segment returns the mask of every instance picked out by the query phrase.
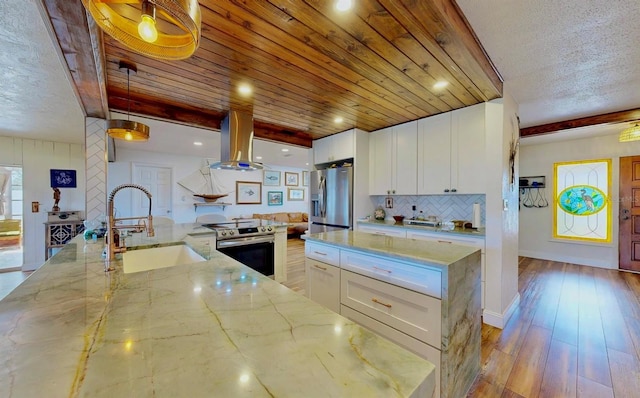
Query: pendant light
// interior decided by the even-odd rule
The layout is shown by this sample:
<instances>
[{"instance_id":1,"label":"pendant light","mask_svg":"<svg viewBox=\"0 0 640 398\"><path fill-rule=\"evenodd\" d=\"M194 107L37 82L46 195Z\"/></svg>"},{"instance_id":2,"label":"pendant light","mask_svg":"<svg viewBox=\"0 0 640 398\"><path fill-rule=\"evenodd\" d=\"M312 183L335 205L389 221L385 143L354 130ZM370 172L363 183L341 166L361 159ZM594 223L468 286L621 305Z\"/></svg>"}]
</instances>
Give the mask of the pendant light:
<instances>
[{"instance_id":1,"label":"pendant light","mask_svg":"<svg viewBox=\"0 0 640 398\"><path fill-rule=\"evenodd\" d=\"M188 58L195 52L199 45L201 34L201 11L197 0L132 0L124 1L82 0L83 5L101 29L118 41L137 53L153 58L169 60L180 60Z\"/></svg>"},{"instance_id":2,"label":"pendant light","mask_svg":"<svg viewBox=\"0 0 640 398\"><path fill-rule=\"evenodd\" d=\"M633 141L640 140L640 127L639 122L635 122L634 126L629 127L621 132L619 136L619 142L628 142Z\"/></svg>"},{"instance_id":3,"label":"pendant light","mask_svg":"<svg viewBox=\"0 0 640 398\"><path fill-rule=\"evenodd\" d=\"M130 74L138 73L135 65L124 61L119 61L119 70L127 72L127 120L107 120L107 134L111 137L128 141L147 141L149 138L149 127L142 123L129 120L130 116Z\"/></svg>"}]
</instances>

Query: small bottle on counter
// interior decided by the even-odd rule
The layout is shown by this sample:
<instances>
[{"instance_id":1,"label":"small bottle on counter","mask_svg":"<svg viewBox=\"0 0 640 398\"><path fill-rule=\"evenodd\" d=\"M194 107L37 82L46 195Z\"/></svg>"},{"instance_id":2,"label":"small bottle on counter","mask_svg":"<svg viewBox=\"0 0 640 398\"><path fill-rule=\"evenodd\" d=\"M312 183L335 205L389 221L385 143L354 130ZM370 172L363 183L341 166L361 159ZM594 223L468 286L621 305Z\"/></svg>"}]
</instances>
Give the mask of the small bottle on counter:
<instances>
[{"instance_id":1,"label":"small bottle on counter","mask_svg":"<svg viewBox=\"0 0 640 398\"><path fill-rule=\"evenodd\" d=\"M423 211L419 211L419 213L417 219L417 220L421 220L421 221L425 220L425 219Z\"/></svg>"}]
</instances>

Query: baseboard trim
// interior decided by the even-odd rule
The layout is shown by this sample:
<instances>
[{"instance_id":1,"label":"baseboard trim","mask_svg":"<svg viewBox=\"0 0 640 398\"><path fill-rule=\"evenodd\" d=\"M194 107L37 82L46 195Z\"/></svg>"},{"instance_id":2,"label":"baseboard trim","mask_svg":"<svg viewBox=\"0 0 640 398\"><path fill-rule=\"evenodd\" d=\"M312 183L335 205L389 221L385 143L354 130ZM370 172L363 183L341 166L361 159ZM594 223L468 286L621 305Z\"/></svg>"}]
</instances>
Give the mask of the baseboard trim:
<instances>
[{"instance_id":1,"label":"baseboard trim","mask_svg":"<svg viewBox=\"0 0 640 398\"><path fill-rule=\"evenodd\" d=\"M485 323L498 328L503 329L511 317L518 306L520 302L520 295L518 292L514 297L512 301L502 314L491 311L487 309L483 310L483 323Z\"/></svg>"},{"instance_id":2,"label":"baseboard trim","mask_svg":"<svg viewBox=\"0 0 640 398\"><path fill-rule=\"evenodd\" d=\"M525 250L520 250L518 254L520 256L538 259L582 265L608 269L618 269L611 262L606 259L594 258L589 258L589 259L559 254Z\"/></svg>"}]
</instances>

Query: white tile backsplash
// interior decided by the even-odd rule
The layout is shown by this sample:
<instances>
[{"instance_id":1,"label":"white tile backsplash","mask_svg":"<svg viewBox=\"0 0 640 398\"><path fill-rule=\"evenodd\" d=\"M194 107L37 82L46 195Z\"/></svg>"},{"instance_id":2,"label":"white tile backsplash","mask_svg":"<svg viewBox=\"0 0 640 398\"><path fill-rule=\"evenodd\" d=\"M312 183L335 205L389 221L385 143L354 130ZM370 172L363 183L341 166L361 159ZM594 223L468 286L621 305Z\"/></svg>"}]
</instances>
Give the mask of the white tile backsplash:
<instances>
[{"instance_id":1,"label":"white tile backsplash","mask_svg":"<svg viewBox=\"0 0 640 398\"><path fill-rule=\"evenodd\" d=\"M462 194L456 194L454 195L428 195L406 196L395 195L390 197L393 198L393 208L385 208L385 199L388 196L372 196L375 207L382 206L389 217L395 215L403 215L407 218L411 218L415 214L412 210L412 205L416 205L415 215L417 216L421 210L425 216L434 215L440 217L441 221L456 220L463 220L472 221L474 203L479 203L481 208L481 222L483 227L485 224L485 195L479 194L472 195Z\"/></svg>"}]
</instances>

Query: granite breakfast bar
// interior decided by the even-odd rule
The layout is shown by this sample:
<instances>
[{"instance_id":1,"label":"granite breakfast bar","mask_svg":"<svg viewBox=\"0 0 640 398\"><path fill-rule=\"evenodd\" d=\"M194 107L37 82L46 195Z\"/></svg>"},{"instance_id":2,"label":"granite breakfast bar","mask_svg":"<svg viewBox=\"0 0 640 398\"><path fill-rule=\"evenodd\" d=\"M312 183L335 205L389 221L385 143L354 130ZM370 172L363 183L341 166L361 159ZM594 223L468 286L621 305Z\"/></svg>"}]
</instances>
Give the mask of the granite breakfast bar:
<instances>
[{"instance_id":1,"label":"granite breakfast bar","mask_svg":"<svg viewBox=\"0 0 640 398\"><path fill-rule=\"evenodd\" d=\"M147 271L125 274L118 260L113 271L105 274L101 243L85 242L81 236L75 238L0 302L0 396L95 397L133 396L175 397L224 396L243 397L318 397L337 396L398 397L431 397L435 387L434 365L339 315L326 309L192 238L204 231L195 224L157 227L155 238L134 237L127 245L162 245L186 242L208 261Z\"/></svg>"}]
</instances>

